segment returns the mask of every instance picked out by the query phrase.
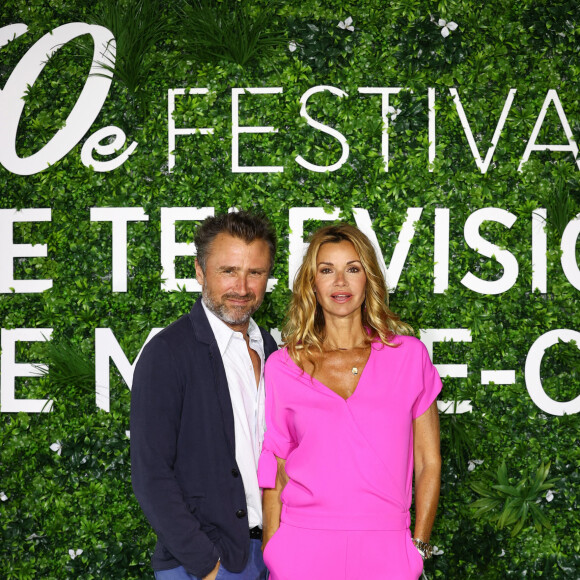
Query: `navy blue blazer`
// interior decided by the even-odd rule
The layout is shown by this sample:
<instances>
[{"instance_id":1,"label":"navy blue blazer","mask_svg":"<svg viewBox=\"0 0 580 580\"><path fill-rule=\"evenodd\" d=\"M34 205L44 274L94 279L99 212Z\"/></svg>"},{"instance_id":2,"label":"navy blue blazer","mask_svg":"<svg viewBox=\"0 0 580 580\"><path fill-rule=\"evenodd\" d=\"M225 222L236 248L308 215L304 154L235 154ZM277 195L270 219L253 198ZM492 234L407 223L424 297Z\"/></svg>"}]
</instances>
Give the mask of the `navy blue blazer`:
<instances>
[{"instance_id":1,"label":"navy blue blazer","mask_svg":"<svg viewBox=\"0 0 580 580\"><path fill-rule=\"evenodd\" d=\"M214 568L219 556L226 569L232 572L241 572L249 559L249 526L244 488L235 457L234 418L224 366L216 341L199 299L188 314L183 316L155 336L146 346L136 366L133 378L130 427L132 482L134 492L158 539L151 562L155 570L166 570L182 565L189 573L203 578ZM266 358L277 349L276 342L261 328Z\"/></svg>"}]
</instances>

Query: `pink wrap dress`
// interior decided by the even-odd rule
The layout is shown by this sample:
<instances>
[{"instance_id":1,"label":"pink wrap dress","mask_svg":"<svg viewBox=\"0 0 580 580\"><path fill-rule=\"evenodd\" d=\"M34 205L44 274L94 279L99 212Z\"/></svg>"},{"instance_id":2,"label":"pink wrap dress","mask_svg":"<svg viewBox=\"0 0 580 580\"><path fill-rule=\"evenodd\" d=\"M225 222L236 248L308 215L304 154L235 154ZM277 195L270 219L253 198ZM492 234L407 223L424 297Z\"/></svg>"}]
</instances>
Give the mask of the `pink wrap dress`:
<instances>
[{"instance_id":1,"label":"pink wrap dress","mask_svg":"<svg viewBox=\"0 0 580 580\"><path fill-rule=\"evenodd\" d=\"M268 543L264 552L264 559L270 571L270 580L416 580L421 574L424 562L411 541L409 508L412 500L413 450L412 421L427 410L441 390L441 382L424 345L415 337L397 336L391 341L398 346L391 347L375 341L354 393L346 400L299 368L284 349L270 355L265 368L266 392L266 432L259 464L258 479L262 488L275 488L277 465L276 456L285 459L289 481L282 493L281 526Z\"/></svg>"}]
</instances>

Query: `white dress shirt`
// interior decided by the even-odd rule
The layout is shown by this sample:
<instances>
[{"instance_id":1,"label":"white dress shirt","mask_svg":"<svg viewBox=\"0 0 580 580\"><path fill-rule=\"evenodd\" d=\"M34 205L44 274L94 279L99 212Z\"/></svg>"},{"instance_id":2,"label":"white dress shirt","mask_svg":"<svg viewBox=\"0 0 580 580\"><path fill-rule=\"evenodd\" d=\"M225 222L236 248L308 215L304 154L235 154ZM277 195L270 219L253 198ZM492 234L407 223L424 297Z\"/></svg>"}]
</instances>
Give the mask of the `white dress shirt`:
<instances>
[{"instance_id":1,"label":"white dress shirt","mask_svg":"<svg viewBox=\"0 0 580 580\"><path fill-rule=\"evenodd\" d=\"M235 435L235 453L237 465L241 475L245 491L250 529L257 526L262 527L262 515L261 494L257 477L257 470L265 429L265 395L263 375L265 356L262 335L256 323L250 318L248 333L250 347L259 355L261 363L260 381L257 387L253 365L244 336L232 329L208 309L202 300L203 307L217 342L224 366L234 415Z\"/></svg>"}]
</instances>

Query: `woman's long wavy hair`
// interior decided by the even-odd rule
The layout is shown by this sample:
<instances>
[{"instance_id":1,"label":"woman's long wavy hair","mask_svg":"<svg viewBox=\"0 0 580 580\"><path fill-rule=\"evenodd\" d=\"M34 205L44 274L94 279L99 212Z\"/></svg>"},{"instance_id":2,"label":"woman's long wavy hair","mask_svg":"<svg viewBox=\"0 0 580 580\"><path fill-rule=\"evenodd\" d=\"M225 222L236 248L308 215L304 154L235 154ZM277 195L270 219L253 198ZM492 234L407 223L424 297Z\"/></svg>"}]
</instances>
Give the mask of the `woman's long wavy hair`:
<instances>
[{"instance_id":1,"label":"woman's long wavy hair","mask_svg":"<svg viewBox=\"0 0 580 580\"><path fill-rule=\"evenodd\" d=\"M365 298L361 307L362 323L369 333L368 338L369 342L377 340L388 346L393 346L391 341L394 336L412 334L412 328L389 309L387 285L380 268L374 248L367 236L354 226L344 223L322 227L312 234L309 247L295 278L293 286L293 294L285 326L282 335L284 344L293 360L304 370L303 363L305 359L313 363L312 354L313 350L322 351L322 345L326 335L324 314L318 302L314 291L318 252L323 244L347 241L352 243L359 257L366 276Z\"/></svg>"}]
</instances>

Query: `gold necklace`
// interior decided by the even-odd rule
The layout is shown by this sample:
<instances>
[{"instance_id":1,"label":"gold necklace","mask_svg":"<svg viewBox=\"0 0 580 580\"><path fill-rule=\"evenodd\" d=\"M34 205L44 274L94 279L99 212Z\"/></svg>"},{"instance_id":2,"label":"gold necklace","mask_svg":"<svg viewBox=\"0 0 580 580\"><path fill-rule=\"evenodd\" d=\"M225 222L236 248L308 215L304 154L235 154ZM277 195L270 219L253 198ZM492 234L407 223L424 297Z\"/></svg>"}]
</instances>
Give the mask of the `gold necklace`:
<instances>
[{"instance_id":1,"label":"gold necklace","mask_svg":"<svg viewBox=\"0 0 580 580\"><path fill-rule=\"evenodd\" d=\"M364 340L350 348L342 347L338 347L329 342L329 346L331 346L332 347L334 352L343 351L353 350L366 343L366 339L362 339ZM359 372L358 367L356 365L351 368L351 373L355 376L357 376Z\"/></svg>"}]
</instances>

